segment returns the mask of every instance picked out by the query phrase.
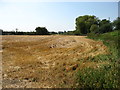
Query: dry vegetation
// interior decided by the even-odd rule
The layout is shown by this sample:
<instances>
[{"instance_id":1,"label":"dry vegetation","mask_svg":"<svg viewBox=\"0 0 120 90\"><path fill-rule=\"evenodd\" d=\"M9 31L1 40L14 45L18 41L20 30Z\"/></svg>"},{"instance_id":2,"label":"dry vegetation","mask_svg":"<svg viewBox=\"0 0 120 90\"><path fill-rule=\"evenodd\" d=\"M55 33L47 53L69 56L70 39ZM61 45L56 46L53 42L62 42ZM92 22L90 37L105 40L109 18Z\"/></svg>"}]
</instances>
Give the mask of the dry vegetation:
<instances>
[{"instance_id":1,"label":"dry vegetation","mask_svg":"<svg viewBox=\"0 0 120 90\"><path fill-rule=\"evenodd\" d=\"M93 57L100 54L104 54L108 52L107 51L106 45L105 47L102 42L89 39L85 38L85 36L62 36L58 35L44 36L13 36L7 35L9 36L3 36L3 53L2 61L3 67L3 87L14 87L35 88L45 88L70 87L74 87L75 81L75 73L82 68L87 67L91 67L95 68L98 67L102 64L106 64L109 62L100 62L102 63L87 61L90 56Z\"/></svg>"}]
</instances>

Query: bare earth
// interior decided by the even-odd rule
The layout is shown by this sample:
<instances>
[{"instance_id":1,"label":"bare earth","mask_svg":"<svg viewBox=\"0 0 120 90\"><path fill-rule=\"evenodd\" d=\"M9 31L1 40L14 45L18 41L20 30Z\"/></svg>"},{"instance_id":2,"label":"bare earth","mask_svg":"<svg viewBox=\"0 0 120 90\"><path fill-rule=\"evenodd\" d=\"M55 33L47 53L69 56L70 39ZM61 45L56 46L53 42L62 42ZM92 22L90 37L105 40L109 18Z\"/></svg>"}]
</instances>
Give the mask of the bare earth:
<instances>
[{"instance_id":1,"label":"bare earth","mask_svg":"<svg viewBox=\"0 0 120 90\"><path fill-rule=\"evenodd\" d=\"M3 76L3 88L58 88L65 87L63 88L74 87L75 85L75 78L76 72L82 68L87 67L91 67L95 68L99 66L101 63L86 61L89 56L93 57L100 54L104 54L108 52L107 51L106 45L105 47L102 42L95 41L90 39L88 39L84 36L62 36L58 35L44 36L15 36L9 35L7 36L3 36L3 41L2 39L3 47L3 52L2 50L0 51L3 55L2 54Z\"/></svg>"}]
</instances>

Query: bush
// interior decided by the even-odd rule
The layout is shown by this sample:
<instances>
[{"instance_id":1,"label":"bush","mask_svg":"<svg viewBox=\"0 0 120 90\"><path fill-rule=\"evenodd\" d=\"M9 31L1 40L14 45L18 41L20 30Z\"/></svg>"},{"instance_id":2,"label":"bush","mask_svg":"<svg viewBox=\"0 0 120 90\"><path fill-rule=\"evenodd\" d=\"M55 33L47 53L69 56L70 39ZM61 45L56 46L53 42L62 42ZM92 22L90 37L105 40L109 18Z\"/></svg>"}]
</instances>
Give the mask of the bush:
<instances>
[{"instance_id":1,"label":"bush","mask_svg":"<svg viewBox=\"0 0 120 90\"><path fill-rule=\"evenodd\" d=\"M98 34L93 33L89 33L87 34L88 38L95 39L97 39L98 35L99 36L101 35L97 33Z\"/></svg>"}]
</instances>

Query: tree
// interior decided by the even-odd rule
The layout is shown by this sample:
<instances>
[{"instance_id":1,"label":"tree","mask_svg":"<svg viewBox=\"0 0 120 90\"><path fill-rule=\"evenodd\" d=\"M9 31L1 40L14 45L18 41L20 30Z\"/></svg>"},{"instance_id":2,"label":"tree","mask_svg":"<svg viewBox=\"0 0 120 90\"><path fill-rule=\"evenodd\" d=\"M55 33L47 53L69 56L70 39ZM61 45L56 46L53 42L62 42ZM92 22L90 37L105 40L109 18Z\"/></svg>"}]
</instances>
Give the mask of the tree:
<instances>
[{"instance_id":1,"label":"tree","mask_svg":"<svg viewBox=\"0 0 120 90\"><path fill-rule=\"evenodd\" d=\"M34 30L36 30L36 34L39 35L49 35L49 34L48 30L44 27L38 27Z\"/></svg>"},{"instance_id":2,"label":"tree","mask_svg":"<svg viewBox=\"0 0 120 90\"><path fill-rule=\"evenodd\" d=\"M103 33L110 32L114 29L112 29L112 24L110 23L106 24L105 24L101 26L100 25L99 32L99 33Z\"/></svg>"},{"instance_id":3,"label":"tree","mask_svg":"<svg viewBox=\"0 0 120 90\"><path fill-rule=\"evenodd\" d=\"M112 25L110 21L106 19L102 19L104 20L100 21L99 26L99 33L102 33L111 32L113 29Z\"/></svg>"},{"instance_id":4,"label":"tree","mask_svg":"<svg viewBox=\"0 0 120 90\"><path fill-rule=\"evenodd\" d=\"M106 19L104 19L100 21L99 26L100 26L110 23L110 21Z\"/></svg>"},{"instance_id":5,"label":"tree","mask_svg":"<svg viewBox=\"0 0 120 90\"><path fill-rule=\"evenodd\" d=\"M99 29L98 25L94 24L90 27L90 33L97 33Z\"/></svg>"},{"instance_id":6,"label":"tree","mask_svg":"<svg viewBox=\"0 0 120 90\"><path fill-rule=\"evenodd\" d=\"M94 16L87 15L83 16L79 16L77 19L76 17L76 31L81 33L78 34L86 34L90 32L90 29L93 24L99 25L97 24L99 24L99 20L96 16L92 15Z\"/></svg>"},{"instance_id":7,"label":"tree","mask_svg":"<svg viewBox=\"0 0 120 90\"><path fill-rule=\"evenodd\" d=\"M59 31L58 34L63 34L64 32L63 31Z\"/></svg>"},{"instance_id":8,"label":"tree","mask_svg":"<svg viewBox=\"0 0 120 90\"><path fill-rule=\"evenodd\" d=\"M57 34L59 33L53 31L49 33L51 34L54 35L52 34Z\"/></svg>"},{"instance_id":9,"label":"tree","mask_svg":"<svg viewBox=\"0 0 120 90\"><path fill-rule=\"evenodd\" d=\"M113 25L115 28L115 30L120 30L120 17L117 18L117 19L113 21Z\"/></svg>"}]
</instances>

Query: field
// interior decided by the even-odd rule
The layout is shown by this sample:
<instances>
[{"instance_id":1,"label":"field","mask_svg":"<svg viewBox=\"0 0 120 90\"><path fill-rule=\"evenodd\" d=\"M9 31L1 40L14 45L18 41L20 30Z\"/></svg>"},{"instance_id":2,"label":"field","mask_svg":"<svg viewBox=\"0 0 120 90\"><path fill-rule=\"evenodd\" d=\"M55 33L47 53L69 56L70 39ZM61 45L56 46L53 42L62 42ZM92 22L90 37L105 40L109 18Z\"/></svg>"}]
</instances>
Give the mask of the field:
<instances>
[{"instance_id":1,"label":"field","mask_svg":"<svg viewBox=\"0 0 120 90\"><path fill-rule=\"evenodd\" d=\"M90 39L86 38L86 36L73 36L55 35L37 36L12 35L6 35L2 36L3 49L0 53L2 53L3 81L3 87L6 88L56 88L60 88L64 87L65 88L71 87L75 87L79 84L77 83L76 82L76 73L82 69L88 67L94 68L94 69L98 68L102 65L108 65L110 61L98 62L94 62L89 60L89 58L92 58L101 54L107 54L109 53L108 48L104 45L102 41L97 41Z\"/></svg>"}]
</instances>

